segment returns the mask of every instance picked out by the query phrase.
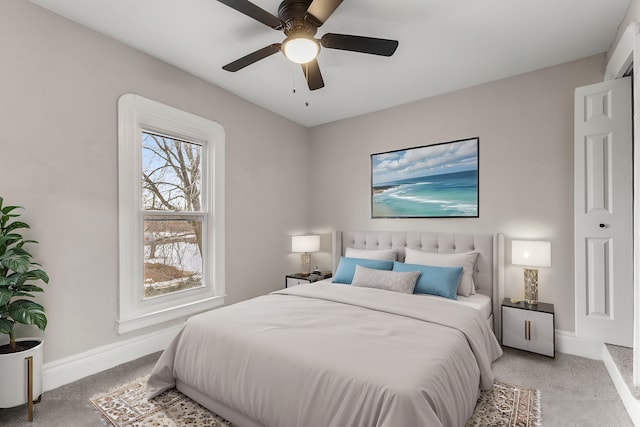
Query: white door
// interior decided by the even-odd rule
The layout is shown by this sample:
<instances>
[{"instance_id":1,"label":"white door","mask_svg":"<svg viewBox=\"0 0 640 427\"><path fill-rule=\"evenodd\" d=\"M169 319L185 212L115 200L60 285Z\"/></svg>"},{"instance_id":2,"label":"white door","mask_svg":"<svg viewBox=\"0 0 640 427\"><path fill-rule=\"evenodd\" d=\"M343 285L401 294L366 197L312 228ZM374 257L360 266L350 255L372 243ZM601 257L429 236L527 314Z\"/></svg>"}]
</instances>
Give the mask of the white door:
<instances>
[{"instance_id":1,"label":"white door","mask_svg":"<svg viewBox=\"0 0 640 427\"><path fill-rule=\"evenodd\" d=\"M627 77L579 88L575 92L575 268L576 290L576 335L622 346L632 347L633 337L633 266L632 153L631 78Z\"/></svg>"}]
</instances>

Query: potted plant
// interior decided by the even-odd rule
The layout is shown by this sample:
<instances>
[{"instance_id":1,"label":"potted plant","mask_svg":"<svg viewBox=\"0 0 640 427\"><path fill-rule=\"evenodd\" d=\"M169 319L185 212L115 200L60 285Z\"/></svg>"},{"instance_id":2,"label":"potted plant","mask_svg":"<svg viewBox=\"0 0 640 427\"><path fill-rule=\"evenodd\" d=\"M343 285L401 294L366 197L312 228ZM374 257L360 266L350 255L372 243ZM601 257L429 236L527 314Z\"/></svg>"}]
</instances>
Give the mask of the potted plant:
<instances>
[{"instance_id":1,"label":"potted plant","mask_svg":"<svg viewBox=\"0 0 640 427\"><path fill-rule=\"evenodd\" d=\"M42 390L42 340L38 338L27 338L15 339L14 328L16 324L33 325L44 331L47 321L43 306L33 301L34 293L43 292L42 288L37 285L41 282L48 283L49 277L33 259L32 255L27 251L26 245L38 242L24 239L18 230L31 228L28 224L17 219L21 215L16 211L23 208L16 206L3 206L3 198L0 196L0 334L8 335L10 343L0 346L0 376L2 383L0 390L0 408L9 408L27 403L27 365L25 358L33 357L33 396L40 397Z\"/></svg>"}]
</instances>

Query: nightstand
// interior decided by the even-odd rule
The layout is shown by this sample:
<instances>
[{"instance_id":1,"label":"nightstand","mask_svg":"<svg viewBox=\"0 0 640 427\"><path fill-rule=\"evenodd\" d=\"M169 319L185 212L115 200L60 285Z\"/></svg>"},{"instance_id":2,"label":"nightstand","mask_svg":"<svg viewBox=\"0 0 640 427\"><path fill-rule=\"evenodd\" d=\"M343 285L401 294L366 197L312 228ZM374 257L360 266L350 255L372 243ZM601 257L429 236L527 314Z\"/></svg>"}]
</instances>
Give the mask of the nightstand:
<instances>
[{"instance_id":1,"label":"nightstand","mask_svg":"<svg viewBox=\"0 0 640 427\"><path fill-rule=\"evenodd\" d=\"M501 309L502 317L502 345L544 355L551 357L555 357L555 345L554 308L553 304L543 303L540 302L536 305L529 305L524 302L512 303L510 298L505 298L502 303Z\"/></svg>"},{"instance_id":2,"label":"nightstand","mask_svg":"<svg viewBox=\"0 0 640 427\"><path fill-rule=\"evenodd\" d=\"M321 274L312 274L306 275L302 273L296 273L287 275L285 281L285 287L290 287L302 284L308 284L319 280L323 280L332 277L332 273L328 271L324 272L321 272Z\"/></svg>"}]
</instances>

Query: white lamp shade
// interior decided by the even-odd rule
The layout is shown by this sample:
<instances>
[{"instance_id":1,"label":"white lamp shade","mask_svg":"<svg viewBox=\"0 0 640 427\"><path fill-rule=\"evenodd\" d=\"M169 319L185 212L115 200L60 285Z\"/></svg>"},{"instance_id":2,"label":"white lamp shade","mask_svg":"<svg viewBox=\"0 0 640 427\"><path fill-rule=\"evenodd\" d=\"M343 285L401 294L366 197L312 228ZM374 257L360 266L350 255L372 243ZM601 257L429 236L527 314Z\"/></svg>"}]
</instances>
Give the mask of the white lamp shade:
<instances>
[{"instance_id":1,"label":"white lamp shade","mask_svg":"<svg viewBox=\"0 0 640 427\"><path fill-rule=\"evenodd\" d=\"M319 251L320 247L320 236L316 235L307 235L303 236L292 236L292 252L306 253L311 252L315 252Z\"/></svg>"},{"instance_id":2,"label":"white lamp shade","mask_svg":"<svg viewBox=\"0 0 640 427\"><path fill-rule=\"evenodd\" d=\"M551 267L551 255L550 242L544 241L524 241L514 240L512 243L512 264L536 267Z\"/></svg>"}]
</instances>

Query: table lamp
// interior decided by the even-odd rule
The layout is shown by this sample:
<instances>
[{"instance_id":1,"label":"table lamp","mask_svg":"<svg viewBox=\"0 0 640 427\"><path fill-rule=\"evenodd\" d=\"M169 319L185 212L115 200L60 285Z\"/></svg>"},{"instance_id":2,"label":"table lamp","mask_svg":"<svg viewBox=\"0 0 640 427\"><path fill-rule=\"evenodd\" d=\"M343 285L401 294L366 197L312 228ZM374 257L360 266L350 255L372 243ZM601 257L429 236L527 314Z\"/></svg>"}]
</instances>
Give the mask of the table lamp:
<instances>
[{"instance_id":1,"label":"table lamp","mask_svg":"<svg viewBox=\"0 0 640 427\"><path fill-rule=\"evenodd\" d=\"M551 265L550 242L544 241L526 241L514 240L512 243L512 264L527 266L524 269L524 292L526 304L537 305L538 299L538 269L533 267L548 267Z\"/></svg>"},{"instance_id":2,"label":"table lamp","mask_svg":"<svg viewBox=\"0 0 640 427\"><path fill-rule=\"evenodd\" d=\"M301 253L302 272L305 276L310 274L311 258L310 252L317 252L320 248L320 236L316 235L304 235L302 236L292 236L292 252Z\"/></svg>"}]
</instances>

